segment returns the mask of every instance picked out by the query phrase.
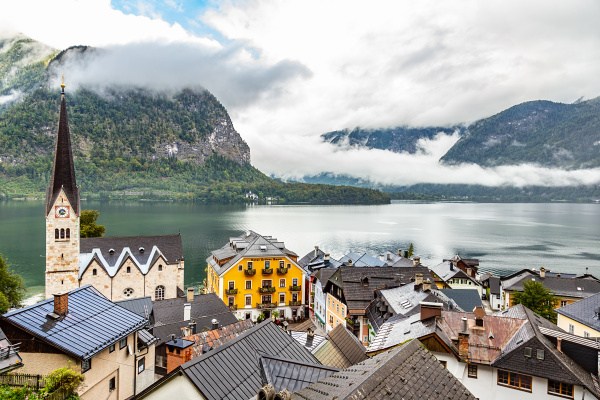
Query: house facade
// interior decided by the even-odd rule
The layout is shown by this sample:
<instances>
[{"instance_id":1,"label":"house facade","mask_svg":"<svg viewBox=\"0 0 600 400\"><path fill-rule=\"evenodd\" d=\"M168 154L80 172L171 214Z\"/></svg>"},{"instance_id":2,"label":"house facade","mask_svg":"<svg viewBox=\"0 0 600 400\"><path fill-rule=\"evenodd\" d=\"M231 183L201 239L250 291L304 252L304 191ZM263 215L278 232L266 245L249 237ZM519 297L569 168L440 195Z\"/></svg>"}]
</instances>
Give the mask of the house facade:
<instances>
[{"instance_id":1,"label":"house facade","mask_svg":"<svg viewBox=\"0 0 600 400\"><path fill-rule=\"evenodd\" d=\"M251 319L255 321L260 315L267 319L276 311L279 316L291 319L305 317L306 274L297 262L297 254L287 249L283 243L270 236L264 236L251 231L242 236L233 238L222 248L212 252L207 259L207 291L216 294L236 315L239 319Z\"/></svg>"},{"instance_id":2,"label":"house facade","mask_svg":"<svg viewBox=\"0 0 600 400\"><path fill-rule=\"evenodd\" d=\"M69 367L83 374L86 379L77 392L83 400L107 399L112 400L128 398L140 392L154 382L154 344L157 339L144 330L147 320L113 303L91 286L85 286L25 308L15 310L3 315L0 324L8 339L21 343L19 354L23 360L23 367L18 373L46 375L58 368Z\"/></svg>"},{"instance_id":3,"label":"house facade","mask_svg":"<svg viewBox=\"0 0 600 400\"><path fill-rule=\"evenodd\" d=\"M600 293L599 293L557 309L557 326L569 333L579 336L589 338L596 338L600 337Z\"/></svg>"},{"instance_id":4,"label":"house facade","mask_svg":"<svg viewBox=\"0 0 600 400\"><path fill-rule=\"evenodd\" d=\"M183 291L184 279L184 260L180 235L119 238L80 238L80 195L76 180L64 89L62 84L59 123L52 171L45 202L46 245L45 297L50 298L55 294L66 292L88 284L92 285L108 298L114 301L135 297L150 296L154 299L174 298Z\"/></svg>"}]
</instances>

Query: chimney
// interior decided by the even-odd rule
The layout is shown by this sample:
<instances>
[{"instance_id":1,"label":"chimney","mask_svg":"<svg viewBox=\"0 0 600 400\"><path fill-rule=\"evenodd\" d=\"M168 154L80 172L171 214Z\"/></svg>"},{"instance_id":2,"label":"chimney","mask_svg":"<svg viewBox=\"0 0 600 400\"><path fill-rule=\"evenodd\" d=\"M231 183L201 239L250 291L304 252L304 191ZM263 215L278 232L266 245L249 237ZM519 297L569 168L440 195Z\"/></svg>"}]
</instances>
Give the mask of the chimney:
<instances>
[{"instance_id":1,"label":"chimney","mask_svg":"<svg viewBox=\"0 0 600 400\"><path fill-rule=\"evenodd\" d=\"M425 292L430 291L432 287L432 283L430 279L428 277L423 283L423 291Z\"/></svg>"},{"instance_id":2,"label":"chimney","mask_svg":"<svg viewBox=\"0 0 600 400\"><path fill-rule=\"evenodd\" d=\"M391 253L387 253L386 255L386 259L387 261L391 261Z\"/></svg>"},{"instance_id":3,"label":"chimney","mask_svg":"<svg viewBox=\"0 0 600 400\"><path fill-rule=\"evenodd\" d=\"M60 294L54 294L54 308L53 312L57 315L62 316L66 316L68 312L68 299L69 295L68 291Z\"/></svg>"},{"instance_id":4,"label":"chimney","mask_svg":"<svg viewBox=\"0 0 600 400\"><path fill-rule=\"evenodd\" d=\"M462 317L461 319L462 323L462 332L468 334L468 321L466 317Z\"/></svg>"},{"instance_id":5,"label":"chimney","mask_svg":"<svg viewBox=\"0 0 600 400\"><path fill-rule=\"evenodd\" d=\"M435 317L441 317L441 314L443 305L442 303L424 302L420 302L420 320L423 321Z\"/></svg>"},{"instance_id":6,"label":"chimney","mask_svg":"<svg viewBox=\"0 0 600 400\"><path fill-rule=\"evenodd\" d=\"M484 325L484 316L486 315L484 310L483 307L479 306L474 308L473 312L475 315L475 325L478 327L483 327Z\"/></svg>"},{"instance_id":7,"label":"chimney","mask_svg":"<svg viewBox=\"0 0 600 400\"><path fill-rule=\"evenodd\" d=\"M309 327L307 330L307 337L311 337L312 338L314 337L314 333L313 329Z\"/></svg>"},{"instance_id":8,"label":"chimney","mask_svg":"<svg viewBox=\"0 0 600 400\"><path fill-rule=\"evenodd\" d=\"M191 318L191 304L187 303L185 303L184 306L184 321L189 321Z\"/></svg>"},{"instance_id":9,"label":"chimney","mask_svg":"<svg viewBox=\"0 0 600 400\"><path fill-rule=\"evenodd\" d=\"M562 352L562 338L557 338L557 342L556 347L559 352ZM599 353L599 365L600 363L600 351Z\"/></svg>"},{"instance_id":10,"label":"chimney","mask_svg":"<svg viewBox=\"0 0 600 400\"><path fill-rule=\"evenodd\" d=\"M353 266L353 262L352 259L349 259L347 262L347 266L351 266L349 267Z\"/></svg>"},{"instance_id":11,"label":"chimney","mask_svg":"<svg viewBox=\"0 0 600 400\"><path fill-rule=\"evenodd\" d=\"M187 301L188 303L192 303L194 300L194 296L195 292L194 291L194 287L189 287L187 290Z\"/></svg>"},{"instance_id":12,"label":"chimney","mask_svg":"<svg viewBox=\"0 0 600 400\"><path fill-rule=\"evenodd\" d=\"M319 248L318 246L314 246L314 257L316 258L318 255Z\"/></svg>"},{"instance_id":13,"label":"chimney","mask_svg":"<svg viewBox=\"0 0 600 400\"><path fill-rule=\"evenodd\" d=\"M191 333L191 335L193 335L197 333L197 325L195 321L196 320L192 320L189 324L189 328Z\"/></svg>"},{"instance_id":14,"label":"chimney","mask_svg":"<svg viewBox=\"0 0 600 400\"><path fill-rule=\"evenodd\" d=\"M541 267L539 273L540 278L545 278L546 269L543 267Z\"/></svg>"},{"instance_id":15,"label":"chimney","mask_svg":"<svg viewBox=\"0 0 600 400\"><path fill-rule=\"evenodd\" d=\"M463 360L468 361L469 359L469 334L464 332L460 332L458 335L458 345L459 357ZM466 318L462 318L465 322L466 324Z\"/></svg>"},{"instance_id":16,"label":"chimney","mask_svg":"<svg viewBox=\"0 0 600 400\"><path fill-rule=\"evenodd\" d=\"M449 261L449 267L452 272L454 270L454 266L452 261Z\"/></svg>"},{"instance_id":17,"label":"chimney","mask_svg":"<svg viewBox=\"0 0 600 400\"><path fill-rule=\"evenodd\" d=\"M400 257L403 257L403 253L402 249L398 249L397 251L397 255Z\"/></svg>"},{"instance_id":18,"label":"chimney","mask_svg":"<svg viewBox=\"0 0 600 400\"><path fill-rule=\"evenodd\" d=\"M327 262L330 260L330 255L331 254L328 253L324 254L323 259L326 263Z\"/></svg>"},{"instance_id":19,"label":"chimney","mask_svg":"<svg viewBox=\"0 0 600 400\"><path fill-rule=\"evenodd\" d=\"M211 322L212 327L211 325L212 330L218 329L219 327L219 321L216 319L212 319Z\"/></svg>"},{"instance_id":20,"label":"chimney","mask_svg":"<svg viewBox=\"0 0 600 400\"><path fill-rule=\"evenodd\" d=\"M416 274L415 275L415 285L421 285L423 282L423 275L422 273L418 273Z\"/></svg>"},{"instance_id":21,"label":"chimney","mask_svg":"<svg viewBox=\"0 0 600 400\"><path fill-rule=\"evenodd\" d=\"M414 258L413 256L413 266L416 267L420 266L421 265L420 258L419 256L415 256Z\"/></svg>"}]
</instances>

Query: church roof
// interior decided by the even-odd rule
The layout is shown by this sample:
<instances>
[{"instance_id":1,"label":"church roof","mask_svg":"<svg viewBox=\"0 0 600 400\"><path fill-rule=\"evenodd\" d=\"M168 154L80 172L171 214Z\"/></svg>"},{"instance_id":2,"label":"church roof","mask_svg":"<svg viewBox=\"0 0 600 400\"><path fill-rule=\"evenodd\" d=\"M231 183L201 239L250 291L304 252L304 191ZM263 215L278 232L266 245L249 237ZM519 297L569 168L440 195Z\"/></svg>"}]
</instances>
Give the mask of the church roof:
<instances>
[{"instance_id":1,"label":"church roof","mask_svg":"<svg viewBox=\"0 0 600 400\"><path fill-rule=\"evenodd\" d=\"M80 260L79 277L81 277L87 268L94 259L104 268L111 277L115 275L120 267L130 258L139 269L145 275L158 258L162 257L170 264L174 264L183 259L183 248L180 234L173 235L151 236L116 237L88 238L82 238L80 246Z\"/></svg>"},{"instance_id":2,"label":"church roof","mask_svg":"<svg viewBox=\"0 0 600 400\"><path fill-rule=\"evenodd\" d=\"M76 182L70 136L68 120L66 108L66 103L63 85L61 96L59 123L54 156L53 168L47 193L46 200L46 216L50 213L52 207L62 189L67 197L75 214L79 215L79 191Z\"/></svg>"}]
</instances>

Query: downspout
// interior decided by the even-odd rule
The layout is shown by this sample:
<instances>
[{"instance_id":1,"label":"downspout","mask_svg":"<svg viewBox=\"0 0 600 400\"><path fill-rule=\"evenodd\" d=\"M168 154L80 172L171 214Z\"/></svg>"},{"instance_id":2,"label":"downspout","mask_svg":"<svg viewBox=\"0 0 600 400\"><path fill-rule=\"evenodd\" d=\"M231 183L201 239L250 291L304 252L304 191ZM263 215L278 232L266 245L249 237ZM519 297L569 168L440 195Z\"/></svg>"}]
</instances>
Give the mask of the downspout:
<instances>
[{"instance_id":1,"label":"downspout","mask_svg":"<svg viewBox=\"0 0 600 400\"><path fill-rule=\"evenodd\" d=\"M137 395L137 343L137 337L138 333L137 330L134 334L133 352L134 354L134 369L133 390L133 398L135 399Z\"/></svg>"}]
</instances>

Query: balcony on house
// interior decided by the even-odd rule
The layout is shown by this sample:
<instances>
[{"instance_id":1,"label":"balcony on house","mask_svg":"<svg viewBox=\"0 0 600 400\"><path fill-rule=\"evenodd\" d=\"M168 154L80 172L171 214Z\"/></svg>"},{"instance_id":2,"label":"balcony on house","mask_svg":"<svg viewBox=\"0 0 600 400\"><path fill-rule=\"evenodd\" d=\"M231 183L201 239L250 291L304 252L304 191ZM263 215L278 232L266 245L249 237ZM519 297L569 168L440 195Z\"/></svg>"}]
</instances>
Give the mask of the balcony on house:
<instances>
[{"instance_id":1,"label":"balcony on house","mask_svg":"<svg viewBox=\"0 0 600 400\"><path fill-rule=\"evenodd\" d=\"M273 269L271 268L266 268L262 269L262 274L265 275L269 275L273 273Z\"/></svg>"},{"instance_id":2,"label":"balcony on house","mask_svg":"<svg viewBox=\"0 0 600 400\"><path fill-rule=\"evenodd\" d=\"M278 268L277 269L277 273L278 275L282 275L287 274L288 270L288 268L284 267L280 267Z\"/></svg>"},{"instance_id":3,"label":"balcony on house","mask_svg":"<svg viewBox=\"0 0 600 400\"><path fill-rule=\"evenodd\" d=\"M289 285L289 290L293 292L296 291L301 291L301 285L291 285L290 287Z\"/></svg>"},{"instance_id":4,"label":"balcony on house","mask_svg":"<svg viewBox=\"0 0 600 400\"><path fill-rule=\"evenodd\" d=\"M257 303L256 308L259 309L266 309L275 308L278 306L274 303Z\"/></svg>"},{"instance_id":5,"label":"balcony on house","mask_svg":"<svg viewBox=\"0 0 600 400\"><path fill-rule=\"evenodd\" d=\"M238 293L238 289L237 288L233 288L231 289L227 289L226 292L227 295L236 295Z\"/></svg>"},{"instance_id":6,"label":"balcony on house","mask_svg":"<svg viewBox=\"0 0 600 400\"><path fill-rule=\"evenodd\" d=\"M290 301L289 304L289 306L295 307L296 306L301 306L302 304L302 302L300 301Z\"/></svg>"},{"instance_id":7,"label":"balcony on house","mask_svg":"<svg viewBox=\"0 0 600 400\"><path fill-rule=\"evenodd\" d=\"M244 271L245 275L250 276L254 276L256 274L256 270L254 269L245 269Z\"/></svg>"},{"instance_id":8,"label":"balcony on house","mask_svg":"<svg viewBox=\"0 0 600 400\"><path fill-rule=\"evenodd\" d=\"M236 304L231 305L227 306L229 307L230 311L236 311L238 309L238 305Z\"/></svg>"},{"instance_id":9,"label":"balcony on house","mask_svg":"<svg viewBox=\"0 0 600 400\"><path fill-rule=\"evenodd\" d=\"M259 293L274 293L276 290L276 288L271 286L263 286L258 288Z\"/></svg>"}]
</instances>

